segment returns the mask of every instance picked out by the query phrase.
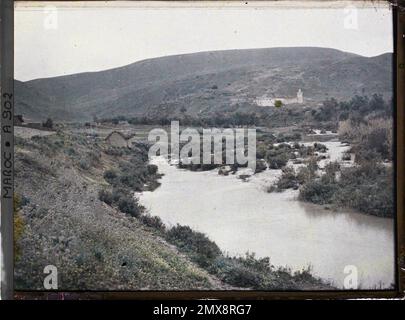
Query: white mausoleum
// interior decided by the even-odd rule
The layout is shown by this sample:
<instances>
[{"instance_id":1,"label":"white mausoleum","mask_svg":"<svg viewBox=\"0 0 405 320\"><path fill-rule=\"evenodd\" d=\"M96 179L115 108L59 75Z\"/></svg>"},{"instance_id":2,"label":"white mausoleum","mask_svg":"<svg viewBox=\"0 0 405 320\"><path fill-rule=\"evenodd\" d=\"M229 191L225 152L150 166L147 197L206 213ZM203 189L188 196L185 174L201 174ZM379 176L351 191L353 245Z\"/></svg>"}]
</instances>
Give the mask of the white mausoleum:
<instances>
[{"instance_id":1,"label":"white mausoleum","mask_svg":"<svg viewBox=\"0 0 405 320\"><path fill-rule=\"evenodd\" d=\"M278 100L282 102L282 103L286 105L289 104L303 104L304 100L303 95L303 93L301 89L299 89L295 98L288 98L270 97L266 97L256 98L255 103L259 106L265 107L270 106L274 106L276 101Z\"/></svg>"}]
</instances>

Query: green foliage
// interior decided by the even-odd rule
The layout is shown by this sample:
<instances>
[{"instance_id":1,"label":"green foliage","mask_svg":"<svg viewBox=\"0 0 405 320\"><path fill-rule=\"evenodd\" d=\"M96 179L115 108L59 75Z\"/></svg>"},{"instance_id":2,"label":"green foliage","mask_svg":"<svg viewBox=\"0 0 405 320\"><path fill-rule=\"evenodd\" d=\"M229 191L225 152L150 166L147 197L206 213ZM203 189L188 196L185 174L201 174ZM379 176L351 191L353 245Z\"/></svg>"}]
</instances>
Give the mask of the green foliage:
<instances>
[{"instance_id":1,"label":"green foliage","mask_svg":"<svg viewBox=\"0 0 405 320\"><path fill-rule=\"evenodd\" d=\"M125 152L124 152L123 148L119 147L110 147L105 150L105 153L112 156L116 156L118 157L123 156Z\"/></svg>"},{"instance_id":2,"label":"green foliage","mask_svg":"<svg viewBox=\"0 0 405 320\"><path fill-rule=\"evenodd\" d=\"M328 148L327 149L326 145L319 143L314 143L314 150L318 152L324 153L327 152Z\"/></svg>"},{"instance_id":3,"label":"green foliage","mask_svg":"<svg viewBox=\"0 0 405 320\"><path fill-rule=\"evenodd\" d=\"M323 175L320 179L310 180L300 188L299 200L308 201L313 203L322 205L331 203L332 198L337 189L337 185L334 179L331 179L328 175Z\"/></svg>"},{"instance_id":4,"label":"green foliage","mask_svg":"<svg viewBox=\"0 0 405 320\"><path fill-rule=\"evenodd\" d=\"M99 191L98 197L100 201L104 202L109 205L112 205L114 201L113 196L111 192L103 189Z\"/></svg>"},{"instance_id":5,"label":"green foliage","mask_svg":"<svg viewBox=\"0 0 405 320\"><path fill-rule=\"evenodd\" d=\"M120 198L118 202L118 207L121 212L129 214L130 216L137 217L142 213L142 209L141 208L138 204L137 200L132 197L126 195L121 197Z\"/></svg>"},{"instance_id":6,"label":"green foliage","mask_svg":"<svg viewBox=\"0 0 405 320\"><path fill-rule=\"evenodd\" d=\"M152 216L148 214L144 214L139 217L139 218L142 223L147 226L164 233L165 232L166 228L160 217L156 216Z\"/></svg>"},{"instance_id":7,"label":"green foliage","mask_svg":"<svg viewBox=\"0 0 405 320\"><path fill-rule=\"evenodd\" d=\"M319 178L311 179L303 179L304 184L300 189L299 199L322 205L331 204L337 207L349 207L368 214L387 217L392 217L394 213L393 184L393 176L392 169L372 162L364 162L360 165L348 168L340 168L339 163L330 163L325 168L325 174ZM335 178L337 172L340 172L340 179Z\"/></svg>"},{"instance_id":8,"label":"green foliage","mask_svg":"<svg viewBox=\"0 0 405 320\"><path fill-rule=\"evenodd\" d=\"M282 174L280 178L278 180L275 185L275 189L272 188L268 190L271 191L269 192L274 191L280 192L286 189L297 189L299 185L299 182L295 173L294 168L290 167L284 167L282 170Z\"/></svg>"},{"instance_id":9,"label":"green foliage","mask_svg":"<svg viewBox=\"0 0 405 320\"><path fill-rule=\"evenodd\" d=\"M91 166L90 161L89 163L88 159L84 158L82 159L80 159L79 164L80 168L84 170L89 170Z\"/></svg>"},{"instance_id":10,"label":"green foliage","mask_svg":"<svg viewBox=\"0 0 405 320\"><path fill-rule=\"evenodd\" d=\"M276 100L274 103L274 107L279 108L280 108L284 105L283 104L281 100Z\"/></svg>"},{"instance_id":11,"label":"green foliage","mask_svg":"<svg viewBox=\"0 0 405 320\"><path fill-rule=\"evenodd\" d=\"M260 290L269 289L270 284L270 280L272 276L272 270L270 264L269 258L256 259L254 254L246 253L246 257L224 257L217 260L214 266L220 279L225 282L238 287L247 288L252 288Z\"/></svg>"},{"instance_id":12,"label":"green foliage","mask_svg":"<svg viewBox=\"0 0 405 320\"><path fill-rule=\"evenodd\" d=\"M104 179L111 184L113 184L114 183L116 178L117 178L117 171L115 170L108 170L104 172Z\"/></svg>"},{"instance_id":13,"label":"green foliage","mask_svg":"<svg viewBox=\"0 0 405 320\"><path fill-rule=\"evenodd\" d=\"M166 234L166 238L170 243L174 244L182 250L190 254L193 260L201 266L204 267L208 267L221 253L219 247L206 236L202 233L194 231L188 226L182 226L178 224L169 230L168 230Z\"/></svg>"},{"instance_id":14,"label":"green foliage","mask_svg":"<svg viewBox=\"0 0 405 320\"><path fill-rule=\"evenodd\" d=\"M302 137L301 133L297 132L292 132L294 133L287 133L289 134L281 133L277 136L276 142L279 143L293 141L299 141L303 138Z\"/></svg>"},{"instance_id":15,"label":"green foliage","mask_svg":"<svg viewBox=\"0 0 405 320\"><path fill-rule=\"evenodd\" d=\"M378 216L389 217L393 217L395 209L393 193L394 191L393 173L392 168L372 163L363 163L362 165L342 170L341 177L339 181L339 187L332 200L336 205L350 207L362 212Z\"/></svg>"},{"instance_id":16,"label":"green foliage","mask_svg":"<svg viewBox=\"0 0 405 320\"><path fill-rule=\"evenodd\" d=\"M266 157L270 169L280 169L284 167L287 163L289 159L291 159L295 158L295 156L292 149L289 144L285 144L284 143L277 146L272 146L270 150L267 152Z\"/></svg>"},{"instance_id":17,"label":"green foliage","mask_svg":"<svg viewBox=\"0 0 405 320\"><path fill-rule=\"evenodd\" d=\"M124 189L115 189L111 192L103 189L104 190L100 190L98 196L100 201L102 201L111 206L116 205L121 212L128 214L135 217L139 217L144 210L144 208L139 204L137 199L131 194L131 192Z\"/></svg>"}]
</instances>

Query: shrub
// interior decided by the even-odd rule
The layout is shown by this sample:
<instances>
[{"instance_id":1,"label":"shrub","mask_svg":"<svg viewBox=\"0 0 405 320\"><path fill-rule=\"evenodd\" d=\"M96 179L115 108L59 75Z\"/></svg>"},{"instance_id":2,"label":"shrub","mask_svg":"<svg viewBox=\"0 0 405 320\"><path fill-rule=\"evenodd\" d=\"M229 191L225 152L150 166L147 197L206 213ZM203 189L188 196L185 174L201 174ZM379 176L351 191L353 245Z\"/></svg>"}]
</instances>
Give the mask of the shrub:
<instances>
[{"instance_id":1,"label":"shrub","mask_svg":"<svg viewBox=\"0 0 405 320\"><path fill-rule=\"evenodd\" d=\"M394 185L392 168L388 168L372 163L365 163L359 166L350 168L345 168L342 172L339 182L339 188L334 195L333 201L336 205L350 207L365 213L372 214L377 216L392 217L394 214L394 202L393 193Z\"/></svg>"},{"instance_id":2,"label":"shrub","mask_svg":"<svg viewBox=\"0 0 405 320\"><path fill-rule=\"evenodd\" d=\"M158 167L156 165L150 164L148 166L147 164L147 169L149 174L156 174L158 171Z\"/></svg>"},{"instance_id":3,"label":"shrub","mask_svg":"<svg viewBox=\"0 0 405 320\"><path fill-rule=\"evenodd\" d=\"M109 147L109 148L105 150L105 153L112 156L122 156L124 154L124 150L123 152L122 148L116 147Z\"/></svg>"},{"instance_id":4,"label":"shrub","mask_svg":"<svg viewBox=\"0 0 405 320\"><path fill-rule=\"evenodd\" d=\"M269 257L259 259L255 258L255 254L246 253L246 257L221 257L216 260L213 268L215 268L217 276L223 281L232 285L240 287L266 290L271 288L271 282L273 271L271 267Z\"/></svg>"},{"instance_id":5,"label":"shrub","mask_svg":"<svg viewBox=\"0 0 405 320\"><path fill-rule=\"evenodd\" d=\"M290 158L294 158L295 157L292 151L292 148L287 144L280 144L279 146L275 147L271 147L271 149L267 152L266 159L269 164L269 168L272 169L280 169L285 166Z\"/></svg>"},{"instance_id":6,"label":"shrub","mask_svg":"<svg viewBox=\"0 0 405 320\"><path fill-rule=\"evenodd\" d=\"M76 155L76 151L71 147L70 146L67 150L66 148L66 152L65 150L66 154L68 154L69 156L73 156Z\"/></svg>"},{"instance_id":7,"label":"shrub","mask_svg":"<svg viewBox=\"0 0 405 320\"><path fill-rule=\"evenodd\" d=\"M314 143L314 150L319 152L323 153L327 152L328 148L327 149L326 145L319 143Z\"/></svg>"},{"instance_id":8,"label":"shrub","mask_svg":"<svg viewBox=\"0 0 405 320\"><path fill-rule=\"evenodd\" d=\"M325 173L330 177L335 177L336 172L340 171L340 165L339 163L335 161L336 162L331 162L326 165L325 168Z\"/></svg>"},{"instance_id":9,"label":"shrub","mask_svg":"<svg viewBox=\"0 0 405 320\"><path fill-rule=\"evenodd\" d=\"M394 188L392 168L379 165L374 162L363 162L362 164L354 167L340 169L338 163L330 163L325 168L325 174L320 178L313 180L307 180L301 188L299 196L301 200L307 201L318 204L332 204L336 207L349 207L368 214L387 217L392 217L394 213L394 207L393 188ZM337 181L334 175L341 169L340 179Z\"/></svg>"},{"instance_id":10,"label":"shrub","mask_svg":"<svg viewBox=\"0 0 405 320\"><path fill-rule=\"evenodd\" d=\"M112 205L113 201L113 197L112 193L106 190L100 190L98 196L99 200L104 202L109 205Z\"/></svg>"},{"instance_id":11,"label":"shrub","mask_svg":"<svg viewBox=\"0 0 405 320\"><path fill-rule=\"evenodd\" d=\"M106 172L105 170L104 176L103 174L105 180L110 183L112 183L117 177L117 172L114 170L107 170Z\"/></svg>"},{"instance_id":12,"label":"shrub","mask_svg":"<svg viewBox=\"0 0 405 320\"><path fill-rule=\"evenodd\" d=\"M126 213L134 217L138 217L141 213L142 211L136 200L132 198L127 196L124 196L119 199L118 203L118 207L121 212Z\"/></svg>"},{"instance_id":13,"label":"shrub","mask_svg":"<svg viewBox=\"0 0 405 320\"><path fill-rule=\"evenodd\" d=\"M266 145L262 144L259 144L256 149L256 159L264 159L266 156L267 149Z\"/></svg>"},{"instance_id":14,"label":"shrub","mask_svg":"<svg viewBox=\"0 0 405 320\"><path fill-rule=\"evenodd\" d=\"M125 196L126 192L124 189L116 188L114 188L112 192L112 198L113 202L118 202L121 197Z\"/></svg>"},{"instance_id":15,"label":"shrub","mask_svg":"<svg viewBox=\"0 0 405 320\"><path fill-rule=\"evenodd\" d=\"M296 189L298 188L298 181L293 168L291 167L286 167L282 170L282 174L281 176L276 183L276 187L275 191L279 192L283 190L291 188Z\"/></svg>"},{"instance_id":16,"label":"shrub","mask_svg":"<svg viewBox=\"0 0 405 320\"><path fill-rule=\"evenodd\" d=\"M156 216L151 216L148 214L144 215L141 215L140 218L141 222L147 226L148 226L157 230L162 231L164 232L166 228L160 217Z\"/></svg>"},{"instance_id":17,"label":"shrub","mask_svg":"<svg viewBox=\"0 0 405 320\"><path fill-rule=\"evenodd\" d=\"M307 182L315 177L314 173L306 166L304 166L299 168L298 168L296 177L299 184L303 184Z\"/></svg>"},{"instance_id":18,"label":"shrub","mask_svg":"<svg viewBox=\"0 0 405 320\"><path fill-rule=\"evenodd\" d=\"M332 200L334 194L337 189L336 183L328 177L323 176L319 179L313 180L308 182L301 187L299 195L300 200L308 201L317 204L330 204Z\"/></svg>"},{"instance_id":19,"label":"shrub","mask_svg":"<svg viewBox=\"0 0 405 320\"><path fill-rule=\"evenodd\" d=\"M347 140L353 145L352 150L356 155L356 162L368 161L374 159L377 161L380 159L392 159L393 151L393 125L391 119L377 118L368 120L359 124L355 123L352 119L340 123L339 128L339 134L342 140Z\"/></svg>"},{"instance_id":20,"label":"shrub","mask_svg":"<svg viewBox=\"0 0 405 320\"><path fill-rule=\"evenodd\" d=\"M174 244L182 250L190 254L193 260L201 266L204 267L210 266L215 258L219 256L221 252L219 248L215 243L210 240L202 233L194 231L188 226L182 226L178 224L171 228L166 234L166 238L170 243Z\"/></svg>"},{"instance_id":21,"label":"shrub","mask_svg":"<svg viewBox=\"0 0 405 320\"><path fill-rule=\"evenodd\" d=\"M80 168L82 168L84 170L88 170L91 166L89 161L87 160L89 159L84 158L82 159L80 159L79 164Z\"/></svg>"},{"instance_id":22,"label":"shrub","mask_svg":"<svg viewBox=\"0 0 405 320\"><path fill-rule=\"evenodd\" d=\"M268 157L269 168L272 169L280 169L286 165L288 161L289 160L287 155L283 154L279 154L281 155L277 155Z\"/></svg>"}]
</instances>

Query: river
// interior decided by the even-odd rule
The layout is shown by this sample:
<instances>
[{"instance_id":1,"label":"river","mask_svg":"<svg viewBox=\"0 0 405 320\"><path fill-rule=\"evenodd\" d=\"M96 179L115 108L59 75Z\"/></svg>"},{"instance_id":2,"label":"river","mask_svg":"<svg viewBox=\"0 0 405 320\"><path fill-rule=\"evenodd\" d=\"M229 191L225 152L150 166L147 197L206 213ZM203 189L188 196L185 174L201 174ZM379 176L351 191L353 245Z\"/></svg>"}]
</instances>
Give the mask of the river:
<instances>
[{"instance_id":1,"label":"river","mask_svg":"<svg viewBox=\"0 0 405 320\"><path fill-rule=\"evenodd\" d=\"M253 252L259 257L269 256L272 264L276 266L288 266L294 271L311 266L312 273L316 276L329 281L340 289L344 286L345 272L353 272L353 265L358 275L358 286L362 289L388 288L394 281L394 224L392 219L375 217L347 210L332 211L316 205L301 202L297 200L298 191L288 190L281 193L267 193L264 188L281 174L281 170L267 170L253 176L247 181L239 180L235 175L223 176L217 175L217 170L202 172L193 172L172 167L163 157L152 159L163 175L160 187L152 192L144 192L139 195L140 202L154 215L160 216L167 225L183 224L204 233L224 251L232 255L243 255L247 252ZM322 142L328 146L331 160L338 160L345 147L338 142Z\"/></svg>"}]
</instances>

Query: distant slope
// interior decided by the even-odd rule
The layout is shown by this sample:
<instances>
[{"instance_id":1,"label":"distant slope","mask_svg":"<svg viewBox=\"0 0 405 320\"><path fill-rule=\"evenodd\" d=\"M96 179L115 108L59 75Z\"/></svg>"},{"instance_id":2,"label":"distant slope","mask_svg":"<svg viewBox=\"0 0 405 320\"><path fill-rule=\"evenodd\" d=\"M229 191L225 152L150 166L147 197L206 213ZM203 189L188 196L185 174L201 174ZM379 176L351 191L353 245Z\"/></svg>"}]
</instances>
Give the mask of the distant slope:
<instances>
[{"instance_id":1,"label":"distant slope","mask_svg":"<svg viewBox=\"0 0 405 320\"><path fill-rule=\"evenodd\" d=\"M217 110L231 110L237 100L248 110L256 107L249 101L264 94L278 96L293 96L300 87L308 103L317 103L328 97L347 99L356 94L382 93L389 99L392 89L391 66L392 54L388 53L377 57L369 58L333 49L306 47L280 48L216 51L172 56L150 59L134 63L123 67L102 71L35 80L24 82L16 81L16 112L24 114L33 119L43 119L48 116L60 121L82 121L90 119L95 115L99 117L108 117L120 115L134 116L149 115L171 115L179 113L182 108L191 116L209 114Z\"/></svg>"}]
</instances>

